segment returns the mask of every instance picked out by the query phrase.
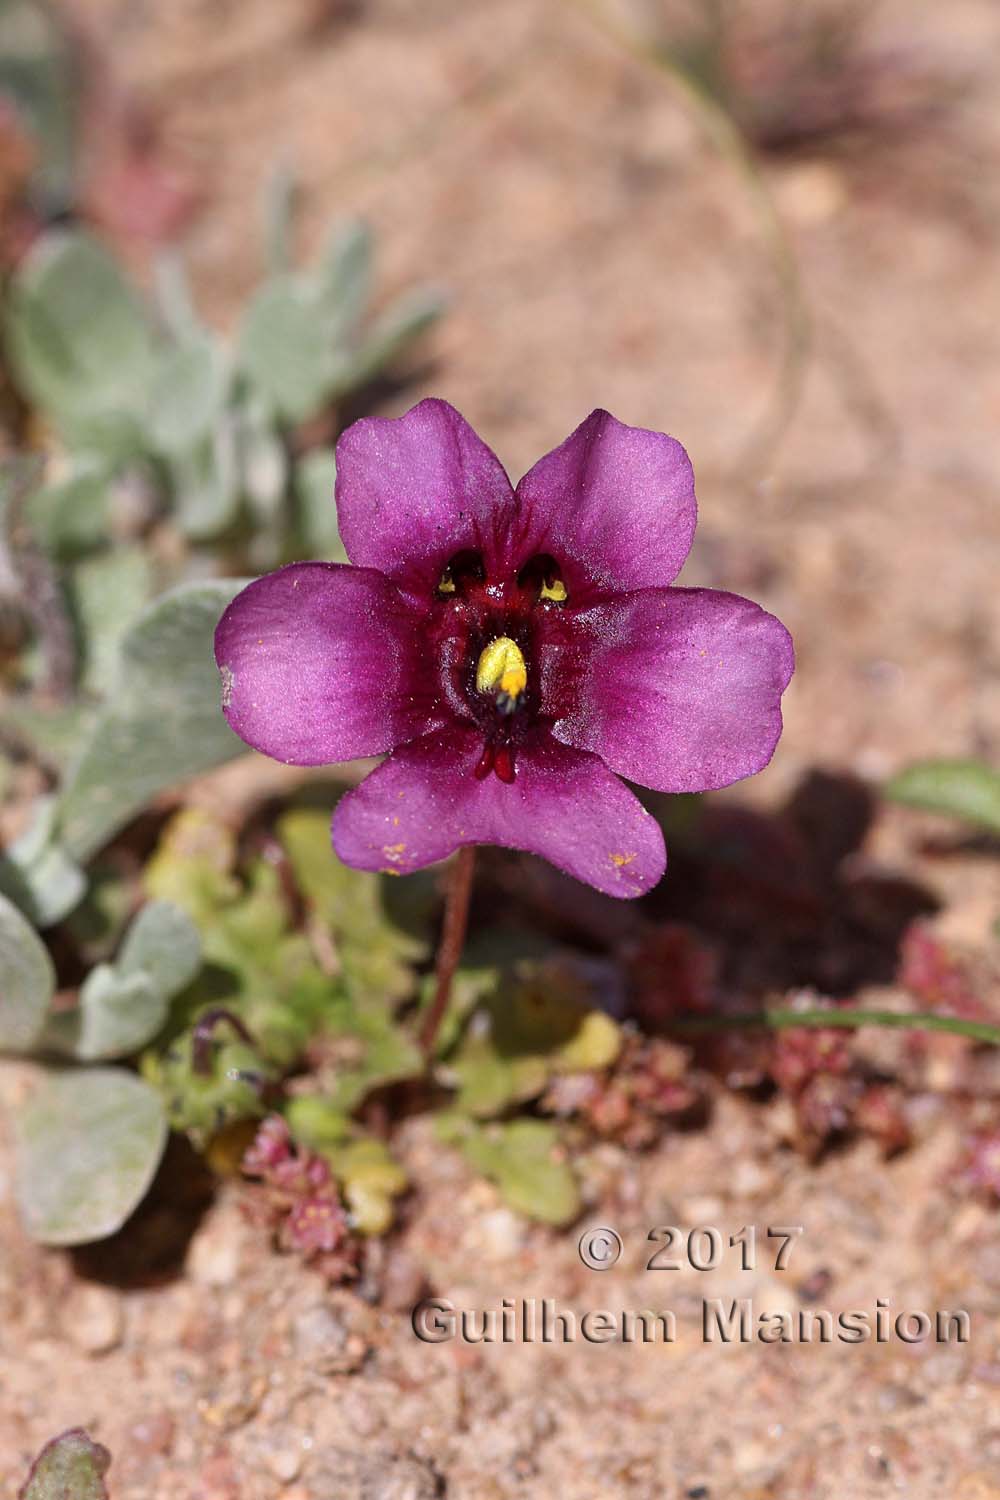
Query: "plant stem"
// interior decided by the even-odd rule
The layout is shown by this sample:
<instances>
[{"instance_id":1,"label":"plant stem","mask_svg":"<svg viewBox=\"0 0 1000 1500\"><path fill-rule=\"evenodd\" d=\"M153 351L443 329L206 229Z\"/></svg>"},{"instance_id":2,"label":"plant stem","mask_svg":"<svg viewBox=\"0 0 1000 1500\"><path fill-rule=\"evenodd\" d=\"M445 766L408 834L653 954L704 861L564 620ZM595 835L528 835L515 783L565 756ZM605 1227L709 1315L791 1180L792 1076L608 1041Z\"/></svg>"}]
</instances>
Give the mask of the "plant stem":
<instances>
[{"instance_id":1,"label":"plant stem","mask_svg":"<svg viewBox=\"0 0 1000 1500\"><path fill-rule=\"evenodd\" d=\"M432 1056L438 1032L449 1002L452 983L464 946L475 865L475 846L466 846L459 850L450 878L446 895L442 931L435 963L436 985L434 999L421 1025L418 1040L427 1060Z\"/></svg>"},{"instance_id":2,"label":"plant stem","mask_svg":"<svg viewBox=\"0 0 1000 1500\"><path fill-rule=\"evenodd\" d=\"M756 1012L733 1015L699 1016L676 1018L670 1022L671 1029L695 1034L747 1029L840 1028L858 1029L867 1025L892 1029L938 1031L957 1035L1000 1046L1000 1025L936 1013L918 1012L913 1013L865 1010L805 1010L766 1008Z\"/></svg>"}]
</instances>

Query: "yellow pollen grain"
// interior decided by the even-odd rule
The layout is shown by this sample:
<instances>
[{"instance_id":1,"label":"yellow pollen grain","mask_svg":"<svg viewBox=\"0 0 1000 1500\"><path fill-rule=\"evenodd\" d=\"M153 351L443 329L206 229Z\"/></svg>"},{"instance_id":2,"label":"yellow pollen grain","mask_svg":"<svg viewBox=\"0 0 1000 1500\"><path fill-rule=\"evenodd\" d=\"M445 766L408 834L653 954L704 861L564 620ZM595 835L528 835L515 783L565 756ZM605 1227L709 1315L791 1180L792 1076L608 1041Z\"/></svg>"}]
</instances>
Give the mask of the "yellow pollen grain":
<instances>
[{"instance_id":1,"label":"yellow pollen grain","mask_svg":"<svg viewBox=\"0 0 1000 1500\"><path fill-rule=\"evenodd\" d=\"M476 673L476 688L479 693L490 693L498 690L511 699L516 699L523 693L527 684L527 672L523 654L515 642L507 637L499 637L491 642L480 655Z\"/></svg>"},{"instance_id":2,"label":"yellow pollen grain","mask_svg":"<svg viewBox=\"0 0 1000 1500\"><path fill-rule=\"evenodd\" d=\"M547 600L555 602L564 602L568 596L566 588L561 579L556 578L551 584L543 583L539 596L543 600Z\"/></svg>"},{"instance_id":3,"label":"yellow pollen grain","mask_svg":"<svg viewBox=\"0 0 1000 1500\"><path fill-rule=\"evenodd\" d=\"M382 868L380 872L384 875L399 877L403 874L399 869L389 866Z\"/></svg>"},{"instance_id":4,"label":"yellow pollen grain","mask_svg":"<svg viewBox=\"0 0 1000 1500\"><path fill-rule=\"evenodd\" d=\"M613 865L620 869L625 867L632 863L637 857L637 853L632 853L627 854L615 853L610 854L610 859Z\"/></svg>"},{"instance_id":5,"label":"yellow pollen grain","mask_svg":"<svg viewBox=\"0 0 1000 1500\"><path fill-rule=\"evenodd\" d=\"M398 861L405 850L406 846L403 842L389 846L383 846L383 854L388 859Z\"/></svg>"}]
</instances>

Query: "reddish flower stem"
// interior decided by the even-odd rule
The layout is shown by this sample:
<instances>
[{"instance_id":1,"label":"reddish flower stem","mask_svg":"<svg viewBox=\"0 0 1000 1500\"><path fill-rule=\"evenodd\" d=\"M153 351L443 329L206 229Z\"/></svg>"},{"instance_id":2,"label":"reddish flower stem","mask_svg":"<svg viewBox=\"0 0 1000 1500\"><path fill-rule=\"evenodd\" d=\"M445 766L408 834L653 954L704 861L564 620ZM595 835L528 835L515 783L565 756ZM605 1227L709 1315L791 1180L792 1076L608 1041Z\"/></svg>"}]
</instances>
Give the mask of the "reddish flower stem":
<instances>
[{"instance_id":1,"label":"reddish flower stem","mask_svg":"<svg viewBox=\"0 0 1000 1500\"><path fill-rule=\"evenodd\" d=\"M442 930L435 963L436 987L433 1001L421 1025L418 1040L427 1060L432 1056L439 1029L448 1006L452 983L464 946L475 865L475 846L466 846L459 850L451 874L446 895Z\"/></svg>"}]
</instances>

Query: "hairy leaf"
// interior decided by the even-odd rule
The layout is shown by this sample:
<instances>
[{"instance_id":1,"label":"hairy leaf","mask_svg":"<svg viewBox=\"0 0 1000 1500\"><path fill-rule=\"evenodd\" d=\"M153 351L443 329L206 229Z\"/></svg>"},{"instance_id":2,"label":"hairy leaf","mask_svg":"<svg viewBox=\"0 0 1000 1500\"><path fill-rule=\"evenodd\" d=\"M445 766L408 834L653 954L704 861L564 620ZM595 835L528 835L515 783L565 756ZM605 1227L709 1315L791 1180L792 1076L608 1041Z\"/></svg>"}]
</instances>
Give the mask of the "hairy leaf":
<instances>
[{"instance_id":1,"label":"hairy leaf","mask_svg":"<svg viewBox=\"0 0 1000 1500\"><path fill-rule=\"evenodd\" d=\"M13 904L0 894L0 1049L21 1052L30 1050L40 1036L56 983L55 970L46 948L32 927Z\"/></svg>"},{"instance_id":2,"label":"hairy leaf","mask_svg":"<svg viewBox=\"0 0 1000 1500\"><path fill-rule=\"evenodd\" d=\"M353 220L335 227L320 259L317 274L322 296L331 316L333 336L339 343L349 339L359 326L366 310L370 294L372 278L373 238L370 228L361 220Z\"/></svg>"},{"instance_id":3,"label":"hairy leaf","mask_svg":"<svg viewBox=\"0 0 1000 1500\"><path fill-rule=\"evenodd\" d=\"M297 516L297 526L304 548L309 555L332 561L346 563L348 559L339 534L335 501L336 461L333 449L318 448L306 454L296 462L293 478Z\"/></svg>"},{"instance_id":4,"label":"hairy leaf","mask_svg":"<svg viewBox=\"0 0 1000 1500\"><path fill-rule=\"evenodd\" d=\"M213 653L213 636L218 617L244 581L228 580L184 585L161 597L144 613L123 639L120 676L114 696L100 715L68 774L57 805L57 828L69 853L82 861L93 855L159 791L242 753L244 746L228 727L220 709L220 686Z\"/></svg>"},{"instance_id":5,"label":"hairy leaf","mask_svg":"<svg viewBox=\"0 0 1000 1500\"><path fill-rule=\"evenodd\" d=\"M213 337L207 334L192 336L182 343L168 349L159 359L152 378L147 432L153 448L167 456L187 452L206 439L222 414L226 398L229 378L224 353Z\"/></svg>"},{"instance_id":6,"label":"hairy leaf","mask_svg":"<svg viewBox=\"0 0 1000 1500\"><path fill-rule=\"evenodd\" d=\"M358 386L373 378L381 369L390 363L442 316L446 303L441 293L433 289L418 289L399 298L373 323L351 363L348 375L340 389Z\"/></svg>"},{"instance_id":7,"label":"hairy leaf","mask_svg":"<svg viewBox=\"0 0 1000 1500\"><path fill-rule=\"evenodd\" d=\"M151 1185L167 1139L167 1121L161 1097L140 1078L119 1068L98 1067L46 1073L15 1121L15 1194L28 1234L50 1245L73 1245L101 1239L115 1232L128 1218Z\"/></svg>"},{"instance_id":8,"label":"hairy leaf","mask_svg":"<svg viewBox=\"0 0 1000 1500\"><path fill-rule=\"evenodd\" d=\"M0 891L16 904L37 927L44 929L60 921L74 909L84 894L86 882L83 872L57 840L54 827L56 808L52 798L41 798L36 805L33 822L23 834L0 855Z\"/></svg>"},{"instance_id":9,"label":"hairy leaf","mask_svg":"<svg viewBox=\"0 0 1000 1500\"><path fill-rule=\"evenodd\" d=\"M100 433L104 418L141 412L153 363L152 335L141 305L111 256L97 241L79 232L60 231L45 235L20 266L10 287L6 324L8 349L16 370L28 393L44 408L51 412L64 431L78 438Z\"/></svg>"},{"instance_id":10,"label":"hairy leaf","mask_svg":"<svg viewBox=\"0 0 1000 1500\"><path fill-rule=\"evenodd\" d=\"M197 928L180 908L167 902L152 902L143 908L128 931L115 962L96 965L82 985L76 1010L52 1017L47 1034L53 1045L83 1061L101 1061L127 1056L139 1050L163 1028L171 999L195 977L201 960L201 943Z\"/></svg>"},{"instance_id":11,"label":"hairy leaf","mask_svg":"<svg viewBox=\"0 0 1000 1500\"><path fill-rule=\"evenodd\" d=\"M321 294L307 277L287 274L273 277L256 293L246 313L240 335L240 358L246 373L283 418L295 423L317 413L335 385L343 365L335 344L335 330Z\"/></svg>"}]
</instances>

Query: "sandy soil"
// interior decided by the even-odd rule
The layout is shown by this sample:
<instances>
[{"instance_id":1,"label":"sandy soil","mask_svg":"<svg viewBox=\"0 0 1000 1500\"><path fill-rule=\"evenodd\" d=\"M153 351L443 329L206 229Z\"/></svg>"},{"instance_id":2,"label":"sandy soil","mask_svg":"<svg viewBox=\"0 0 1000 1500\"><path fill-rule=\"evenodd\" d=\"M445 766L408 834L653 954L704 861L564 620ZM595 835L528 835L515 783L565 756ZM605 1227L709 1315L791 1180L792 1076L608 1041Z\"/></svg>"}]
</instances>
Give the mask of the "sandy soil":
<instances>
[{"instance_id":1,"label":"sandy soil","mask_svg":"<svg viewBox=\"0 0 1000 1500\"><path fill-rule=\"evenodd\" d=\"M876 780L919 755L973 753L1000 760L1000 506L1000 282L997 275L1000 11L987 0L883 5L877 33L963 78L962 97L945 122L842 154L820 149L771 161L765 173L795 246L813 333L797 411L782 440L755 467L745 456L777 386L785 311L760 224L735 167L718 156L663 75L624 54L570 2L375 0L339 10L307 0L89 0L84 9L112 29L121 72L162 111L169 148L206 176L213 201L190 238L191 269L206 310L228 320L257 274L256 209L270 167L282 155L302 173L304 250L315 246L333 212L365 212L380 232L384 292L419 277L444 283L455 297L417 390L453 399L518 473L597 405L682 438L700 475L701 532L686 578L751 593L790 625L800 660L775 765L730 799L774 808L813 766ZM716 1089L710 1123L639 1159L608 1146L594 1155L586 1222L615 1226L626 1252L612 1273L587 1271L575 1251L580 1227L558 1235L519 1222L414 1122L404 1148L417 1187L387 1273L397 1311L336 1292L265 1249L225 1191L199 1220L183 1270L153 1289L125 1289L102 1257L42 1254L25 1245L4 1201L0 1271L0 1475L10 1489L51 1432L81 1422L115 1452L112 1493L121 1500L356 1500L647 1497L1000 1497L1000 1243L995 1212L954 1192L958 1113L928 1102L912 1149L886 1163L868 1142L808 1163L789 1150L780 1110ZM679 1329L673 1345L429 1346L415 1339L406 1313L424 1282L462 1308L547 1295L570 1309L672 1307ZM971 1342L727 1347L702 1342L700 1299L748 1295L763 1309L968 1309ZM883 812L861 857L872 869L901 868L941 901L935 929L979 952L1000 906L1000 865L966 848L945 859L926 852L927 820ZM644 1272L647 1230L662 1224L804 1225L787 1270L740 1273L731 1254L718 1272ZM14 1099L21 1078L8 1069L2 1087Z\"/></svg>"}]
</instances>

